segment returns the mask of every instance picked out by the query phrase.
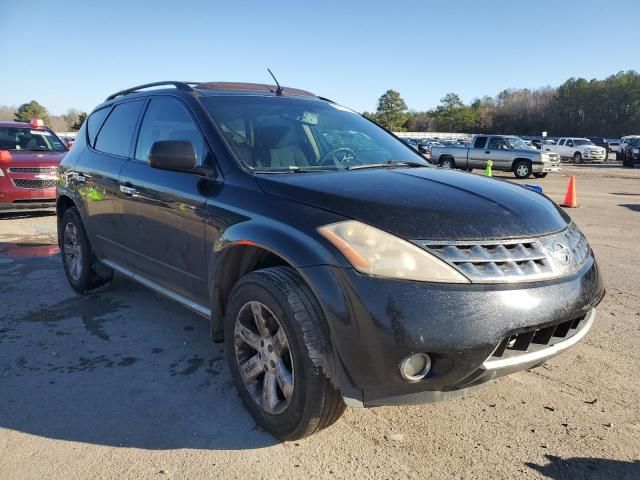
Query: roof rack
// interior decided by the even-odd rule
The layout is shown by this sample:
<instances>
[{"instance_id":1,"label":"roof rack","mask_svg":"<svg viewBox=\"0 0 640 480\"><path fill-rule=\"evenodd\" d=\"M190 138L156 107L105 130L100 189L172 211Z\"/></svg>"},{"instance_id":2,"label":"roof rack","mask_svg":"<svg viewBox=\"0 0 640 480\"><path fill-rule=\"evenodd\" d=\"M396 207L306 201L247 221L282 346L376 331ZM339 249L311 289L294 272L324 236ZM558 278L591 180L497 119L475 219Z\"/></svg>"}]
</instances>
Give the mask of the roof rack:
<instances>
[{"instance_id":1,"label":"roof rack","mask_svg":"<svg viewBox=\"0 0 640 480\"><path fill-rule=\"evenodd\" d=\"M120 91L117 92L107 97L106 101L114 99L118 97L139 91L147 88L159 86L172 85L176 87L176 89L186 91L193 91L192 85L196 85L200 82L191 82L169 81L162 81L160 82L155 82L141 85Z\"/></svg>"}]
</instances>

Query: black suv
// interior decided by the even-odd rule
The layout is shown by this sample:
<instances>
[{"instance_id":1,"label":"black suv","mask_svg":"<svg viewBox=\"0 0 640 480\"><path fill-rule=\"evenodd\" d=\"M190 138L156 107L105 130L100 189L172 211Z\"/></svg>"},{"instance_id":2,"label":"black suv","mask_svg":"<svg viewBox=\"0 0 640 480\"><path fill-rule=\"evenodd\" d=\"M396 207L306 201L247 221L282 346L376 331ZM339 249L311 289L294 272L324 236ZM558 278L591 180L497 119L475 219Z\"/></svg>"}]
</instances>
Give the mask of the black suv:
<instances>
[{"instance_id":1,"label":"black suv","mask_svg":"<svg viewBox=\"0 0 640 480\"><path fill-rule=\"evenodd\" d=\"M591 327L604 290L595 259L585 237L565 213L543 195L509 182L432 167L412 148L361 115L331 101L302 90L253 84L160 82L118 92L92 111L60 168L57 201L59 239L66 275L72 287L82 294L109 281L115 270L178 302L210 320L212 340L225 341L228 362L241 398L260 425L281 439L297 439L333 424L346 407L424 403L453 397L496 377L536 366L580 341Z\"/></svg>"}]
</instances>

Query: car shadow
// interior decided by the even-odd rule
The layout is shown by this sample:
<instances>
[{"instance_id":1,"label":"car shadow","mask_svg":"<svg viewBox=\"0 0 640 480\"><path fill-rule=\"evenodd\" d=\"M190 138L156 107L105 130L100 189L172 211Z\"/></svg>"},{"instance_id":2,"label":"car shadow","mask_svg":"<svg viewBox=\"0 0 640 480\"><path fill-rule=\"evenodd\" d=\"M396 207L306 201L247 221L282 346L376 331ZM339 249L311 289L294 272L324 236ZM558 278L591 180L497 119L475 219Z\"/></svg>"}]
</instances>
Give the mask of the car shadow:
<instances>
[{"instance_id":1,"label":"car shadow","mask_svg":"<svg viewBox=\"0 0 640 480\"><path fill-rule=\"evenodd\" d=\"M619 204L618 206L624 207L628 209L636 212L640 212L640 204Z\"/></svg>"},{"instance_id":2,"label":"car shadow","mask_svg":"<svg viewBox=\"0 0 640 480\"><path fill-rule=\"evenodd\" d=\"M583 458L577 457L565 459L551 455L546 455L546 459L550 462L545 465L538 465L531 463L526 463L527 466L547 477L556 480L571 480L575 479L590 480L635 480L640 478L640 460L626 461L598 458Z\"/></svg>"},{"instance_id":3,"label":"car shadow","mask_svg":"<svg viewBox=\"0 0 640 480\"><path fill-rule=\"evenodd\" d=\"M5 212L0 212L0 221L3 220L29 219L33 218L33 219L42 217L55 215L56 213L55 209L50 209L48 210L29 211Z\"/></svg>"},{"instance_id":4,"label":"car shadow","mask_svg":"<svg viewBox=\"0 0 640 480\"><path fill-rule=\"evenodd\" d=\"M576 168L594 168L601 169L618 168L622 167L622 161L609 161L605 163L587 162L581 163L579 164L571 162L563 162L563 165L570 165Z\"/></svg>"},{"instance_id":5,"label":"car shadow","mask_svg":"<svg viewBox=\"0 0 640 480\"><path fill-rule=\"evenodd\" d=\"M236 392L225 361L223 345L210 343L208 321L121 276L116 276L111 286L89 295L79 296L66 284L59 254L48 257L0 257L3 280L0 291L3 306L0 315L0 427L49 438L111 446L150 449L254 449L274 445L278 441L259 428L243 406Z\"/></svg>"}]
</instances>

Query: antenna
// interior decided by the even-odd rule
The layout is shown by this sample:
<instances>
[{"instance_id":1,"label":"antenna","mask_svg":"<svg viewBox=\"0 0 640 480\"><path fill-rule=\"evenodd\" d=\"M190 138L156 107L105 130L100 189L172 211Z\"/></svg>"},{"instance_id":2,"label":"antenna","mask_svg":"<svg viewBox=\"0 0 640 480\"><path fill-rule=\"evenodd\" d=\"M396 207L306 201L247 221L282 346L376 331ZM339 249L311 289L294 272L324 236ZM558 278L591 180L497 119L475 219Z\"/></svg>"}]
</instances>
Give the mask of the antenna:
<instances>
[{"instance_id":1,"label":"antenna","mask_svg":"<svg viewBox=\"0 0 640 480\"><path fill-rule=\"evenodd\" d=\"M283 91L283 90L275 76L269 68L267 68L268 71L272 77L276 84L277 88L275 93L278 95L282 95Z\"/></svg>"}]
</instances>

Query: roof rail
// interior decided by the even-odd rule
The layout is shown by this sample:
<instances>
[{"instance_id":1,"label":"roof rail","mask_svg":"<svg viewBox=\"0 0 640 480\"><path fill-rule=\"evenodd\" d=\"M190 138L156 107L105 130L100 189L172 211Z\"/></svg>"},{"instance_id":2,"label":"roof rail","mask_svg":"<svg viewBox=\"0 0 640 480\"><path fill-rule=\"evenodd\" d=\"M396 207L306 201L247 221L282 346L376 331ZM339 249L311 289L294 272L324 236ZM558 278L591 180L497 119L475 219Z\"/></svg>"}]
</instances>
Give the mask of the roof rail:
<instances>
[{"instance_id":1,"label":"roof rail","mask_svg":"<svg viewBox=\"0 0 640 480\"><path fill-rule=\"evenodd\" d=\"M155 82L141 85L120 91L117 92L107 97L108 98L104 101L108 101L118 97L139 91L147 88L159 86L172 85L176 87L176 89L186 91L193 91L192 85L196 85L200 82L191 82L169 81L162 81L160 82Z\"/></svg>"}]
</instances>

